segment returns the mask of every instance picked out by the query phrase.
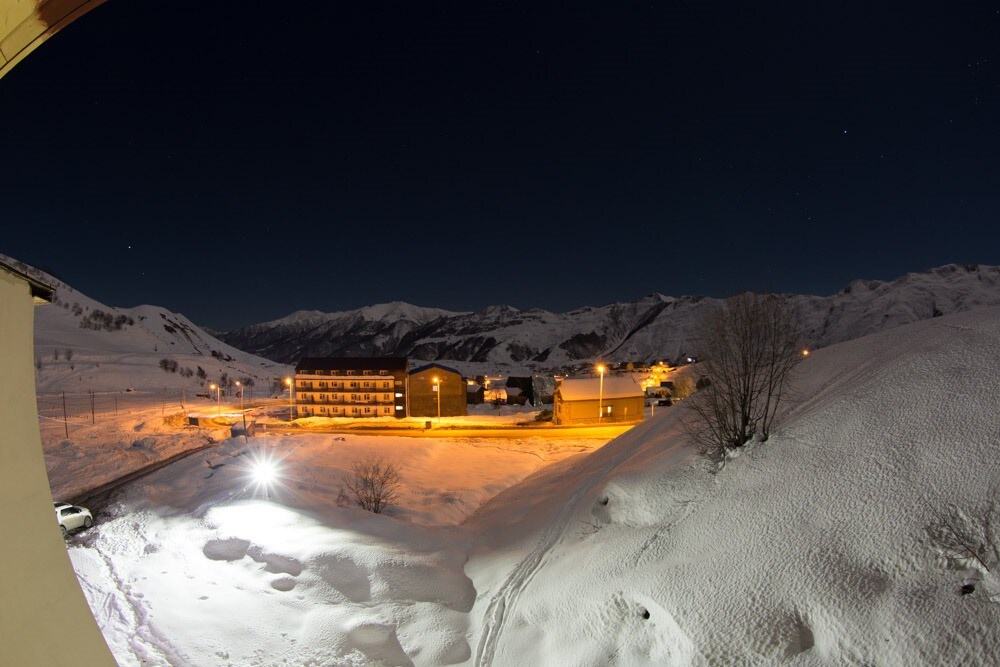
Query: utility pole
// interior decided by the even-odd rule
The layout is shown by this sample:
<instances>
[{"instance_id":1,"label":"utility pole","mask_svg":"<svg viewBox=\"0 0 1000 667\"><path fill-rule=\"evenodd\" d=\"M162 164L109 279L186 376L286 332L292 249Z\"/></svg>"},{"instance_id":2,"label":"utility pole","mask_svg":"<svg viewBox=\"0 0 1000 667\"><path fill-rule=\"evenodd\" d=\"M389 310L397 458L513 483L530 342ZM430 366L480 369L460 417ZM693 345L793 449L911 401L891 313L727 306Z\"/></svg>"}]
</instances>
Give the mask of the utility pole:
<instances>
[{"instance_id":1,"label":"utility pole","mask_svg":"<svg viewBox=\"0 0 1000 667\"><path fill-rule=\"evenodd\" d=\"M165 404L167 391L164 387L161 402L161 417L165 412Z\"/></svg>"},{"instance_id":2,"label":"utility pole","mask_svg":"<svg viewBox=\"0 0 1000 667\"><path fill-rule=\"evenodd\" d=\"M114 397L114 406L115 416L119 415L118 414L117 401L117 397Z\"/></svg>"},{"instance_id":3,"label":"utility pole","mask_svg":"<svg viewBox=\"0 0 1000 667\"><path fill-rule=\"evenodd\" d=\"M92 412L92 424L95 424L95 400L93 390L90 390L91 414Z\"/></svg>"},{"instance_id":4,"label":"utility pole","mask_svg":"<svg viewBox=\"0 0 1000 667\"><path fill-rule=\"evenodd\" d=\"M69 439L68 430L68 421L66 407L66 403L65 392L62 392L62 402L64 421L65 436L67 440Z\"/></svg>"}]
</instances>

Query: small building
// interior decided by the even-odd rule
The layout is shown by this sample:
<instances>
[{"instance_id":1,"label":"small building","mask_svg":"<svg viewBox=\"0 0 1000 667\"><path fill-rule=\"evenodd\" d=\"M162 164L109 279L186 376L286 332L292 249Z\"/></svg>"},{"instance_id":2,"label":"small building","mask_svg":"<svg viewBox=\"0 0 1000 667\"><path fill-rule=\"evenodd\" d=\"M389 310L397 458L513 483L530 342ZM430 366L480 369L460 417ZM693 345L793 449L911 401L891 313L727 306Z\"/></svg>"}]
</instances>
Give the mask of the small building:
<instances>
[{"instance_id":1,"label":"small building","mask_svg":"<svg viewBox=\"0 0 1000 667\"><path fill-rule=\"evenodd\" d=\"M535 400L532 376L524 377L511 376L506 379L507 397L509 403L512 396L517 396L524 397L525 401L535 405ZM519 392L512 392L511 389L519 389Z\"/></svg>"},{"instance_id":2,"label":"small building","mask_svg":"<svg viewBox=\"0 0 1000 667\"><path fill-rule=\"evenodd\" d=\"M601 378L567 378L557 383L554 394L554 423L558 425L571 424L588 424L642 421L645 402L644 389L629 375L624 376L604 376L602 385Z\"/></svg>"},{"instance_id":3,"label":"small building","mask_svg":"<svg viewBox=\"0 0 1000 667\"><path fill-rule=\"evenodd\" d=\"M431 363L411 370L408 375L409 415L415 417L460 416L467 415L467 384L460 372L452 368L435 363Z\"/></svg>"},{"instance_id":4,"label":"small building","mask_svg":"<svg viewBox=\"0 0 1000 667\"><path fill-rule=\"evenodd\" d=\"M466 401L468 405L476 405L484 403L484 389L482 385L474 382L468 382L466 386Z\"/></svg>"},{"instance_id":5,"label":"small building","mask_svg":"<svg viewBox=\"0 0 1000 667\"><path fill-rule=\"evenodd\" d=\"M407 357L307 357L300 360L296 367L295 380L295 406L297 417L406 417L406 377Z\"/></svg>"},{"instance_id":6,"label":"small building","mask_svg":"<svg viewBox=\"0 0 1000 667\"><path fill-rule=\"evenodd\" d=\"M239 419L231 426L230 435L232 437L244 436L249 438L254 436L256 431L256 417L247 419L244 415L241 419Z\"/></svg>"}]
</instances>

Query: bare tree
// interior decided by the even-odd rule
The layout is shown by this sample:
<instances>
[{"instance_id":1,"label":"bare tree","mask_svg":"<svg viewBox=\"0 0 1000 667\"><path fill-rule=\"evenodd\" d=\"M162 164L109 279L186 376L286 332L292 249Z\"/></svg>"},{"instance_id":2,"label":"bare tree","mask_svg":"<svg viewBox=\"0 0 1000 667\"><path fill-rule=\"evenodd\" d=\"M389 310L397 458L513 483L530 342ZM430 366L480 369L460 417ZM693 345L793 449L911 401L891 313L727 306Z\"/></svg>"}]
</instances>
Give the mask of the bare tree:
<instances>
[{"instance_id":1,"label":"bare tree","mask_svg":"<svg viewBox=\"0 0 1000 667\"><path fill-rule=\"evenodd\" d=\"M695 387L695 382L688 374L684 373L678 375L673 378L673 388L671 392L671 397L677 400L682 400L693 394Z\"/></svg>"},{"instance_id":2,"label":"bare tree","mask_svg":"<svg viewBox=\"0 0 1000 667\"><path fill-rule=\"evenodd\" d=\"M928 536L949 565L963 569L976 563L987 573L1000 562L1000 542L995 538L993 529L996 522L996 501L990 503L985 511L970 517L956 508L950 508L949 513L935 512L938 518L925 529ZM935 510L928 504L929 509Z\"/></svg>"},{"instance_id":3,"label":"bare tree","mask_svg":"<svg viewBox=\"0 0 1000 667\"><path fill-rule=\"evenodd\" d=\"M65 351L65 356L68 361L71 361L73 357L73 352L72 348L67 348Z\"/></svg>"},{"instance_id":4,"label":"bare tree","mask_svg":"<svg viewBox=\"0 0 1000 667\"><path fill-rule=\"evenodd\" d=\"M769 438L780 403L788 391L791 372L800 359L800 327L797 314L789 302L779 295L744 293L728 300L705 319L700 329L703 376L712 381L692 397L685 428L703 454L722 464L729 451L742 446L758 435L763 442Z\"/></svg>"},{"instance_id":5,"label":"bare tree","mask_svg":"<svg viewBox=\"0 0 1000 667\"><path fill-rule=\"evenodd\" d=\"M399 468L396 464L388 462L382 457L370 456L354 463L350 472L344 474L343 479L344 485L361 508L376 513L380 513L398 498L400 482Z\"/></svg>"}]
</instances>

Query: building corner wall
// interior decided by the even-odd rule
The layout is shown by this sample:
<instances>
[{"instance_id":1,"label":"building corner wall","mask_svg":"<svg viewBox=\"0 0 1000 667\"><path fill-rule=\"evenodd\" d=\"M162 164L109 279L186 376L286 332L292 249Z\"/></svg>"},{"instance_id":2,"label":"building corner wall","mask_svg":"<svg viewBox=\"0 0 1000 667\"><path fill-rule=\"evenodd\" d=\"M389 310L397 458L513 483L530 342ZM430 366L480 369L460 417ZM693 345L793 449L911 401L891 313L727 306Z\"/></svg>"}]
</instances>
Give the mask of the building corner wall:
<instances>
[{"instance_id":1,"label":"building corner wall","mask_svg":"<svg viewBox=\"0 0 1000 667\"><path fill-rule=\"evenodd\" d=\"M0 531L7 546L0 550L0 569L5 575L0 596L0 665L45 665L49 667L83 667L116 665L81 590L56 522L40 438L35 397L33 331L34 307L27 282L0 270L0 403L0 420L5 425L0 445L0 508Z\"/></svg>"}]
</instances>

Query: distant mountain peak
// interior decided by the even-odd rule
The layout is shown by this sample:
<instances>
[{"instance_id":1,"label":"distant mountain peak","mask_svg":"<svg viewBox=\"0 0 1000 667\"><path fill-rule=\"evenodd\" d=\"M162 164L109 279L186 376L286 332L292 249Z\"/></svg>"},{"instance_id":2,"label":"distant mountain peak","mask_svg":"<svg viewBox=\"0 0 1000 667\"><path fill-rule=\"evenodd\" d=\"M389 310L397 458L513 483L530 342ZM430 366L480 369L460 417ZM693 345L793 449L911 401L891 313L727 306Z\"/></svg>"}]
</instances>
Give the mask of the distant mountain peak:
<instances>
[{"instance_id":1,"label":"distant mountain peak","mask_svg":"<svg viewBox=\"0 0 1000 667\"><path fill-rule=\"evenodd\" d=\"M694 295L674 297L655 292L634 300L583 307L560 314L540 309L522 311L510 305L492 305L475 312L457 312L394 301L340 313L301 311L281 320L220 335L230 345L283 362L293 362L302 356L405 355L414 360L481 363L535 370L566 368L597 359L614 360L673 359L698 352L698 326L706 313L723 302L719 299ZM802 314L806 341L811 347L821 347L923 319L989 305L1000 305L1000 268L961 264L951 264L918 273L911 273L891 281L856 280L832 296L780 295L792 301Z\"/></svg>"},{"instance_id":2,"label":"distant mountain peak","mask_svg":"<svg viewBox=\"0 0 1000 667\"><path fill-rule=\"evenodd\" d=\"M448 317L463 314L463 313L441 309L417 306L403 301L394 301L386 303L377 304L360 308L356 312L366 319L374 321L387 322L396 322L401 320L422 323L428 322L441 317Z\"/></svg>"}]
</instances>

